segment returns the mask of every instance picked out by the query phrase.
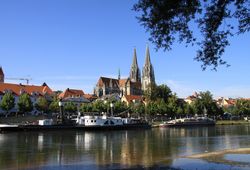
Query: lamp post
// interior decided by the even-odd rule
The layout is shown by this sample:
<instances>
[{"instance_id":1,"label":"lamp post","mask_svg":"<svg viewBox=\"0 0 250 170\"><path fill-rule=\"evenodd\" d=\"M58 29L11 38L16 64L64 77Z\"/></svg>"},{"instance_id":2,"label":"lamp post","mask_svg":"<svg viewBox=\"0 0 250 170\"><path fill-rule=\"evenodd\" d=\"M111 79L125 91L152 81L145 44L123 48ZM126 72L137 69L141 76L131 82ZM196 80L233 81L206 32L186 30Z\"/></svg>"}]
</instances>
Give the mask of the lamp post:
<instances>
[{"instance_id":1,"label":"lamp post","mask_svg":"<svg viewBox=\"0 0 250 170\"><path fill-rule=\"evenodd\" d=\"M110 105L111 109L111 117L113 117L113 109L114 105L111 101Z\"/></svg>"},{"instance_id":2,"label":"lamp post","mask_svg":"<svg viewBox=\"0 0 250 170\"><path fill-rule=\"evenodd\" d=\"M63 104L61 99L60 99L58 104L60 109L60 114L59 118L60 120L60 124L63 124L64 123L63 116Z\"/></svg>"},{"instance_id":3,"label":"lamp post","mask_svg":"<svg viewBox=\"0 0 250 170\"><path fill-rule=\"evenodd\" d=\"M108 114L108 108L109 106L107 100L104 100L104 103L106 107L106 117Z\"/></svg>"}]
</instances>

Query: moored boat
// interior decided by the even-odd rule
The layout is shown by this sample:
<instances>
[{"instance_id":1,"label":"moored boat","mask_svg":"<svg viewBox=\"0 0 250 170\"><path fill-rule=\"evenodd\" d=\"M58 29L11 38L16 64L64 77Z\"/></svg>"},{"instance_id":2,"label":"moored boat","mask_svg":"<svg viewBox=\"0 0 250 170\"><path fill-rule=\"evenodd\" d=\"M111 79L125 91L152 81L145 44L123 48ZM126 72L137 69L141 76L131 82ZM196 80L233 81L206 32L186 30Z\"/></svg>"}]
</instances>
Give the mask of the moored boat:
<instances>
[{"instance_id":1,"label":"moored boat","mask_svg":"<svg viewBox=\"0 0 250 170\"><path fill-rule=\"evenodd\" d=\"M160 127L175 127L192 126L211 126L215 125L215 121L212 119L205 116L206 117L200 116L198 117L194 117L186 118L176 119L165 122L161 124L160 123Z\"/></svg>"},{"instance_id":2,"label":"moored boat","mask_svg":"<svg viewBox=\"0 0 250 170\"><path fill-rule=\"evenodd\" d=\"M11 131L35 131L56 130L124 130L146 128L151 128L151 125L141 119L131 118L112 117L102 116L78 116L76 119L68 121L67 123L63 123L59 124L55 122L51 119L47 119L39 120L37 124L14 125L10 126L0 126L0 132Z\"/></svg>"}]
</instances>

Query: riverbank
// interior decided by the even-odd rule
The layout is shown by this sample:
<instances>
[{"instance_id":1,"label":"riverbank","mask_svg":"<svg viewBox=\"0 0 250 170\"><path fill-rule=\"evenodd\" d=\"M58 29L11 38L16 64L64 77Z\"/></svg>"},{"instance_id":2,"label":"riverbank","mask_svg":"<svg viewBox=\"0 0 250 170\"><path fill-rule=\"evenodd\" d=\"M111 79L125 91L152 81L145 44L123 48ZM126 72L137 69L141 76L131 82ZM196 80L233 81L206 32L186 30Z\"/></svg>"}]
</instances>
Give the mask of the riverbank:
<instances>
[{"instance_id":1,"label":"riverbank","mask_svg":"<svg viewBox=\"0 0 250 170\"><path fill-rule=\"evenodd\" d=\"M218 120L220 121L216 121L216 125L238 125L249 124L250 126L250 121L242 120Z\"/></svg>"},{"instance_id":2,"label":"riverbank","mask_svg":"<svg viewBox=\"0 0 250 170\"><path fill-rule=\"evenodd\" d=\"M36 116L23 116L19 115L16 117L17 116L4 117L0 117L0 124L24 124L28 122L35 122L37 121L45 118L46 117L42 115Z\"/></svg>"},{"instance_id":3,"label":"riverbank","mask_svg":"<svg viewBox=\"0 0 250 170\"><path fill-rule=\"evenodd\" d=\"M250 125L250 121L240 120L218 120L217 122L216 120L216 125ZM153 122L152 125L153 128L157 128L161 126L159 125L163 123L162 121L156 121L158 122Z\"/></svg>"}]
</instances>

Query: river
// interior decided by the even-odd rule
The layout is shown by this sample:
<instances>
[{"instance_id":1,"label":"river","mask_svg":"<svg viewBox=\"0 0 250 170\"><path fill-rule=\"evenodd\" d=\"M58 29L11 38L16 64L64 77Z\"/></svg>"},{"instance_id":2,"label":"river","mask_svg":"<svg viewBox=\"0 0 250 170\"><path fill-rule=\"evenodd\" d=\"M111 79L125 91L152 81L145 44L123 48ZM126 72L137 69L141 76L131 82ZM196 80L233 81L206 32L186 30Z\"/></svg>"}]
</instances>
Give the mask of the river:
<instances>
[{"instance_id":1,"label":"river","mask_svg":"<svg viewBox=\"0 0 250 170\"><path fill-rule=\"evenodd\" d=\"M0 134L0 169L51 169L55 170L60 169L165 169L168 167L175 169L229 169L250 169L250 165L240 165L217 163L209 162L205 160L185 158L186 156L203 153L207 153L219 150L241 148L250 148L250 125L235 125L232 126L198 127L188 128L157 128L146 130L112 131L94 132L73 131L49 132L25 132ZM242 155L238 154L237 158L242 157L246 160L250 159L249 154ZM225 155L225 159L232 157L233 154Z\"/></svg>"}]
</instances>

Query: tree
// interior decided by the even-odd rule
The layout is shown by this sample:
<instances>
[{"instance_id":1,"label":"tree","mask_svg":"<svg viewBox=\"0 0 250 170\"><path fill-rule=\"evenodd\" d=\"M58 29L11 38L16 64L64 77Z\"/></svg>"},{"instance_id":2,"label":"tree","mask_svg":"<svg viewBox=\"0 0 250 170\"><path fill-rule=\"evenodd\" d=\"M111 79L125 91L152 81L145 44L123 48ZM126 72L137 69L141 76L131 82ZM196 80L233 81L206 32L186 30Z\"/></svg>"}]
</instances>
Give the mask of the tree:
<instances>
[{"instance_id":1,"label":"tree","mask_svg":"<svg viewBox=\"0 0 250 170\"><path fill-rule=\"evenodd\" d=\"M67 113L76 113L77 111L77 105L75 103L71 102L66 102L64 105L64 111Z\"/></svg>"},{"instance_id":2,"label":"tree","mask_svg":"<svg viewBox=\"0 0 250 170\"><path fill-rule=\"evenodd\" d=\"M218 107L216 103L213 99L211 92L207 91L205 92L201 92L197 95L199 96L194 102L194 112L197 114L205 114L212 116L218 115L223 113L222 109Z\"/></svg>"},{"instance_id":3,"label":"tree","mask_svg":"<svg viewBox=\"0 0 250 170\"><path fill-rule=\"evenodd\" d=\"M168 99L172 94L171 90L167 85L163 84L161 85L157 85L153 83L148 86L152 87L148 89L144 94L145 97L147 101L155 101L163 99L165 103Z\"/></svg>"},{"instance_id":4,"label":"tree","mask_svg":"<svg viewBox=\"0 0 250 170\"><path fill-rule=\"evenodd\" d=\"M205 0L201 1L195 0L139 0L132 9L139 13L138 19L140 24L151 34L149 39L154 45L155 43L157 49L163 48L165 50L171 50L171 47L176 40L179 42L183 42L187 44L196 45L198 48L195 60L202 62L202 69L205 70L208 66L212 66L215 71L219 64L220 65L226 64L222 57L226 47L230 45L228 38L232 36L245 33L250 31L250 4L249 0L211 0L209 1ZM198 30L201 38L196 38L200 36L195 36ZM198 28L197 31L192 28Z\"/></svg>"},{"instance_id":5,"label":"tree","mask_svg":"<svg viewBox=\"0 0 250 170\"><path fill-rule=\"evenodd\" d=\"M29 112L33 110L33 105L29 95L26 93L24 93L19 96L18 104L17 102L19 112L20 112L24 114L24 113Z\"/></svg>"},{"instance_id":6,"label":"tree","mask_svg":"<svg viewBox=\"0 0 250 170\"><path fill-rule=\"evenodd\" d=\"M92 112L93 108L93 104L91 103L83 103L82 105L81 103L80 110L82 112Z\"/></svg>"},{"instance_id":7,"label":"tree","mask_svg":"<svg viewBox=\"0 0 250 170\"><path fill-rule=\"evenodd\" d=\"M59 101L55 95L53 99L53 100L49 105L49 111L55 113L59 113L60 110L59 105Z\"/></svg>"},{"instance_id":8,"label":"tree","mask_svg":"<svg viewBox=\"0 0 250 170\"><path fill-rule=\"evenodd\" d=\"M48 111L48 101L43 97L39 97L37 100L36 105L35 103L35 108L39 111L43 112L43 113Z\"/></svg>"},{"instance_id":9,"label":"tree","mask_svg":"<svg viewBox=\"0 0 250 170\"><path fill-rule=\"evenodd\" d=\"M11 94L13 93L8 92L6 93L5 93L0 104L0 107L7 112L6 115L7 116L9 112L15 105L15 99L13 95Z\"/></svg>"},{"instance_id":10,"label":"tree","mask_svg":"<svg viewBox=\"0 0 250 170\"><path fill-rule=\"evenodd\" d=\"M167 103L168 105L168 116L173 118L175 115L176 117L176 115L178 108L178 102L176 94L173 95L169 98Z\"/></svg>"}]
</instances>

